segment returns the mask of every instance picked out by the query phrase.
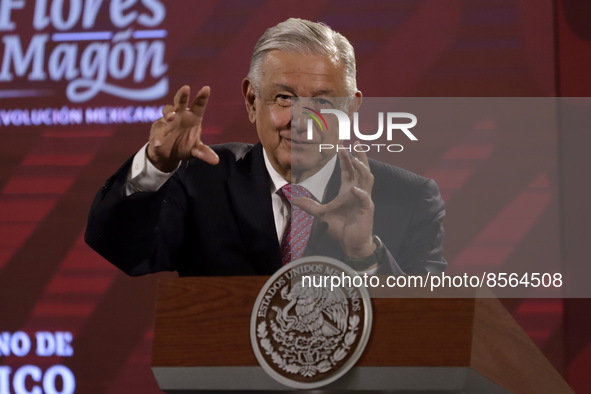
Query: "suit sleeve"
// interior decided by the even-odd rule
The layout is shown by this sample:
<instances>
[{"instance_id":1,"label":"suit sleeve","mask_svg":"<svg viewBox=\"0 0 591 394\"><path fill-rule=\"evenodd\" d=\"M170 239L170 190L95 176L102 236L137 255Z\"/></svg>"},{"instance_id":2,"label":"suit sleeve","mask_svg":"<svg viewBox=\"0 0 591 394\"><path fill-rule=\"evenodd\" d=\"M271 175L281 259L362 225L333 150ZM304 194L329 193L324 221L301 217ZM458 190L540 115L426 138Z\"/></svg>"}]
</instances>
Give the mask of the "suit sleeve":
<instances>
[{"instance_id":1,"label":"suit sleeve","mask_svg":"<svg viewBox=\"0 0 591 394\"><path fill-rule=\"evenodd\" d=\"M442 222L445 216L445 208L438 187L434 181L423 177L421 182L410 187L408 183L401 185L410 193L405 197L394 204L396 208L391 208L393 212L397 212L385 225L383 220L378 234L386 246L386 251L376 273L382 275L395 274L393 275L407 274L422 275L427 273L436 274L443 272L448 265L443 256L443 239L444 231Z\"/></svg>"},{"instance_id":2,"label":"suit sleeve","mask_svg":"<svg viewBox=\"0 0 591 394\"><path fill-rule=\"evenodd\" d=\"M443 239L444 235L443 220L445 216L445 207L437 185L432 179L427 179L421 186L419 193L416 199L410 222L401 246L401 250L397 262L401 269L408 274L424 274L428 272L435 274L443 272L448 265L443 256Z\"/></svg>"},{"instance_id":3,"label":"suit sleeve","mask_svg":"<svg viewBox=\"0 0 591 394\"><path fill-rule=\"evenodd\" d=\"M157 192L141 192L126 196L125 187L129 170L133 159L131 158L109 179L96 195L90 210L85 237L87 244L116 266L128 274L134 276L155 272L175 270L174 262L182 244L186 205L186 196L176 174L170 179Z\"/></svg>"}]
</instances>

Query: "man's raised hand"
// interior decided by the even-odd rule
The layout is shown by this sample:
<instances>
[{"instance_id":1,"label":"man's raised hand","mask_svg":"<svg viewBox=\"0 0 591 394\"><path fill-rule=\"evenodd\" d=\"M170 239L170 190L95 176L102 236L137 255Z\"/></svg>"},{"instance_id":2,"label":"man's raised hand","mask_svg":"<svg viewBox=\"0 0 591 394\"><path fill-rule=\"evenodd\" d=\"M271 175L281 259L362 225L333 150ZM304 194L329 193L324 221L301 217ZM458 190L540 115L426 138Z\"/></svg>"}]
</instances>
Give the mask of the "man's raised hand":
<instances>
[{"instance_id":1,"label":"man's raised hand","mask_svg":"<svg viewBox=\"0 0 591 394\"><path fill-rule=\"evenodd\" d=\"M355 258L367 257L376 250L376 245L373 239L374 204L371 197L374 179L369 167L369 163L365 153L360 152L353 158L342 148L338 153L341 170L341 185L338 195L331 201L325 204L320 204L309 198L294 198L293 203L312 215L319 220L328 224L328 234L339 243L348 257Z\"/></svg>"},{"instance_id":2,"label":"man's raised hand","mask_svg":"<svg viewBox=\"0 0 591 394\"><path fill-rule=\"evenodd\" d=\"M163 117L155 121L152 125L147 152L148 158L157 169L164 172L170 172L176 169L180 161L195 157L213 165L219 163L219 156L209 147L201 142L202 121L210 94L210 88L206 86L202 87L196 96L192 104L188 106L190 94L190 87L185 85L176 92L173 105L167 105L162 109Z\"/></svg>"}]
</instances>

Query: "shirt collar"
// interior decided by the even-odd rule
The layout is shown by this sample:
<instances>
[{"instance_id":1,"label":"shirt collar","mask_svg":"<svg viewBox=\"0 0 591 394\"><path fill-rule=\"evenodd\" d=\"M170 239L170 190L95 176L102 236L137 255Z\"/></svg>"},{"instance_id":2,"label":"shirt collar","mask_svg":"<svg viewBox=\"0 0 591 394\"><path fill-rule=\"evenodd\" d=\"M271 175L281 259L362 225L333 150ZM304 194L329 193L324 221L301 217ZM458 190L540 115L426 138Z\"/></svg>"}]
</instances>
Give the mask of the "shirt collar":
<instances>
[{"instance_id":1,"label":"shirt collar","mask_svg":"<svg viewBox=\"0 0 591 394\"><path fill-rule=\"evenodd\" d=\"M321 202L323 200L327 185L336 165L336 155L334 155L325 166L313 175L299 184L306 188L316 200ZM274 168L270 162L265 149L263 147L264 162L271 179L271 193L274 193L288 183Z\"/></svg>"}]
</instances>

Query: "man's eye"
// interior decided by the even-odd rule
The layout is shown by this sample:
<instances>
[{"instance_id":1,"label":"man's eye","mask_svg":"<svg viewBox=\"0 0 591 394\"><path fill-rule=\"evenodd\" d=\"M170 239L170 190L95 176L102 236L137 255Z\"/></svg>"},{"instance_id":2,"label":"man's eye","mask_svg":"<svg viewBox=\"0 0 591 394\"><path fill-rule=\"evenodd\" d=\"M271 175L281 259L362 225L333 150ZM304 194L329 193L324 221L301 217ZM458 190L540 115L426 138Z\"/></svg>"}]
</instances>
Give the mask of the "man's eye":
<instances>
[{"instance_id":1,"label":"man's eye","mask_svg":"<svg viewBox=\"0 0 591 394\"><path fill-rule=\"evenodd\" d=\"M281 106L290 106L291 104L291 99L292 97L288 95L281 94L276 96L276 103Z\"/></svg>"},{"instance_id":2,"label":"man's eye","mask_svg":"<svg viewBox=\"0 0 591 394\"><path fill-rule=\"evenodd\" d=\"M314 102L314 106L318 108L331 108L333 107L333 103L331 101L324 98L315 98L313 102Z\"/></svg>"}]
</instances>

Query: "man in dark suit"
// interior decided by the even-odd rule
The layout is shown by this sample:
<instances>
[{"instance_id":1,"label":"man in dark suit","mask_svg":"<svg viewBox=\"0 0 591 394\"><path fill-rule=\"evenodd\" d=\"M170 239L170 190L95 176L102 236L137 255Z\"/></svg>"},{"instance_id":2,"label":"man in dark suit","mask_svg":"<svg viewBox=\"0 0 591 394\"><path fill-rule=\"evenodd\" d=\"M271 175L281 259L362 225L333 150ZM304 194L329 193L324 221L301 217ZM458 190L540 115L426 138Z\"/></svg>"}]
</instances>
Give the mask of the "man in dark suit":
<instances>
[{"instance_id":1,"label":"man in dark suit","mask_svg":"<svg viewBox=\"0 0 591 394\"><path fill-rule=\"evenodd\" d=\"M293 116L300 97L319 106L334 106L339 97L346 97L346 112L352 115L361 103L361 93L356 89L354 49L344 37L321 23L290 19L266 31L255 47L248 77L243 80L242 90L249 119L256 128L260 143L255 145L236 143L209 147L200 141L201 126L210 92L209 87L203 87L189 106L190 88L184 85L175 95L174 104L164 107L163 116L152 125L149 142L112 177L98 193L92 206L86 233L86 242L110 261L129 274L134 275L173 269L182 275L269 275L286 262L282 243L292 223L291 211L300 209L314 216L314 225L302 253L326 255L343 260L359 271L371 273L413 273L440 272L447 266L442 255L444 205L434 182L405 170L367 159L365 153L349 154L346 150L319 149L320 144L338 146L338 132L330 116L326 132L315 130L310 141L303 119ZM287 185L299 187L308 194L292 199Z\"/></svg>"}]
</instances>

